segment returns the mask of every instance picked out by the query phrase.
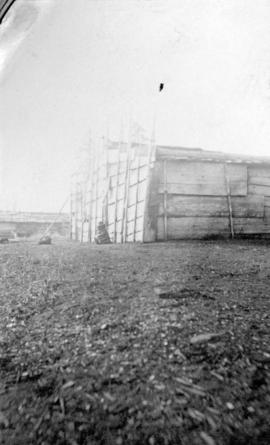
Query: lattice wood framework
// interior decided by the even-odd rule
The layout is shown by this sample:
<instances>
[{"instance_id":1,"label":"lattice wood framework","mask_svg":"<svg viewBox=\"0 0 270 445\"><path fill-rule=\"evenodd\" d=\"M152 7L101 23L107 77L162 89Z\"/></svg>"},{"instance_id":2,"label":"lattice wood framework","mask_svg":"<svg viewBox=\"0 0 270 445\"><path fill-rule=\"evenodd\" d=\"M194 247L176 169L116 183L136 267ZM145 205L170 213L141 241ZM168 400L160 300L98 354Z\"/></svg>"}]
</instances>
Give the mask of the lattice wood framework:
<instances>
[{"instance_id":1,"label":"lattice wood framework","mask_svg":"<svg viewBox=\"0 0 270 445\"><path fill-rule=\"evenodd\" d=\"M111 241L119 243L143 241L144 237L144 218L148 186L149 172L152 165L151 155L153 148L151 143L143 144L135 143L129 144L122 142L115 143L104 140L91 150L89 160L89 168L87 176L82 177L81 172L73 177L71 197L72 230L71 239L94 242L97 232L98 222L103 221L107 229Z\"/></svg>"}]
</instances>

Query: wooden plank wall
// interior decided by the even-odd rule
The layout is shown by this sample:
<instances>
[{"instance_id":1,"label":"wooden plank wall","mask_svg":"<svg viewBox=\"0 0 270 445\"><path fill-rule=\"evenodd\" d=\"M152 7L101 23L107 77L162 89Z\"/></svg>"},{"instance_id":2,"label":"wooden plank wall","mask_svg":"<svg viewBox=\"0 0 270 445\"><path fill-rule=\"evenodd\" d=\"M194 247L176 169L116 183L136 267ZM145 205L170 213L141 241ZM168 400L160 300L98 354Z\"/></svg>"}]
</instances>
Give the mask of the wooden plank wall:
<instances>
[{"instance_id":1,"label":"wooden plank wall","mask_svg":"<svg viewBox=\"0 0 270 445\"><path fill-rule=\"evenodd\" d=\"M160 240L168 239L203 238L219 235L225 237L230 237L230 218L226 185L224 162L218 163L199 161L192 162L180 160L161 160L156 163L155 170L155 176L161 178L150 186L155 189L152 193L150 206L152 206L151 219L156 231L155 239ZM233 227L235 235L270 234L270 166L226 163L226 169L230 187L230 197Z\"/></svg>"}]
</instances>

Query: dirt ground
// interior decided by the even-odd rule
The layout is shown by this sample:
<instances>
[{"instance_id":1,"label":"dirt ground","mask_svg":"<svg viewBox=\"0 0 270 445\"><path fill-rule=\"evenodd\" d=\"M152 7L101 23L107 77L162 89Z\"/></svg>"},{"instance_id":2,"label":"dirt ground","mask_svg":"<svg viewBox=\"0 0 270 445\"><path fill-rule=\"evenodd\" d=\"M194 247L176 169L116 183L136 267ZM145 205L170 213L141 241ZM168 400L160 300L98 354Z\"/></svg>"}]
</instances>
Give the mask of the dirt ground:
<instances>
[{"instance_id":1,"label":"dirt ground","mask_svg":"<svg viewBox=\"0 0 270 445\"><path fill-rule=\"evenodd\" d=\"M97 246L68 243L40 246L29 243L19 243L0 246L0 442L4 445L32 444L143 445L227 445L270 444L270 347L269 336L270 312L270 244L261 241L199 242L194 241L139 245Z\"/></svg>"}]
</instances>

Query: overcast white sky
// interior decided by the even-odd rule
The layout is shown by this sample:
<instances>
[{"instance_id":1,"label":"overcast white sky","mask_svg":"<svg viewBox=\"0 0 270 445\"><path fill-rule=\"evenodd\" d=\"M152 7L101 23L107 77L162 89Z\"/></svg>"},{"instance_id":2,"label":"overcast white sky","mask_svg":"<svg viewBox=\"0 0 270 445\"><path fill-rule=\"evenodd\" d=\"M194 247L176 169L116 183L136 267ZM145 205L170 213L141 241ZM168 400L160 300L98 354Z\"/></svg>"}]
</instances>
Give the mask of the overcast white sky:
<instances>
[{"instance_id":1,"label":"overcast white sky","mask_svg":"<svg viewBox=\"0 0 270 445\"><path fill-rule=\"evenodd\" d=\"M121 120L126 122L129 112L150 134L155 107L157 115L157 142L161 143L260 155L270 155L270 0L124 0L17 0L0 31L0 137L2 161L2 186L0 207L20 210L57 211L69 192L69 182L76 152L86 142L89 132L109 126L110 135L118 137ZM159 82L165 82L164 92L157 94Z\"/></svg>"}]
</instances>

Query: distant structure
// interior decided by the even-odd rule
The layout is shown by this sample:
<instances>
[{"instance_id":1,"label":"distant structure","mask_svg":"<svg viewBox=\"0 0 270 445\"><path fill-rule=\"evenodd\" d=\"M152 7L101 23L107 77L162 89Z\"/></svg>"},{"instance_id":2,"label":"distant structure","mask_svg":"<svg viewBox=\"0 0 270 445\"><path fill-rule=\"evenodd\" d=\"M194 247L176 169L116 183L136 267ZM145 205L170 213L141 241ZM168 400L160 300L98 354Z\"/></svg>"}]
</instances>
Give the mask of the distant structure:
<instances>
[{"instance_id":1,"label":"distant structure","mask_svg":"<svg viewBox=\"0 0 270 445\"><path fill-rule=\"evenodd\" d=\"M244 237L270 237L270 158L259 158L204 150L179 147L157 146L152 143L130 143L103 141L103 145L89 151L89 165L85 165L85 169L73 176L71 200L71 238L82 242L94 242L97 235L98 223L104 223L112 243L145 242L182 239L200 239Z\"/></svg>"},{"instance_id":2,"label":"distant structure","mask_svg":"<svg viewBox=\"0 0 270 445\"><path fill-rule=\"evenodd\" d=\"M58 236L65 238L69 238L70 234L70 214L63 214L36 212L22 212L0 211L0 238L6 238L10 239L19 238L30 238L34 236L38 236L44 232L51 225L51 232Z\"/></svg>"}]
</instances>

